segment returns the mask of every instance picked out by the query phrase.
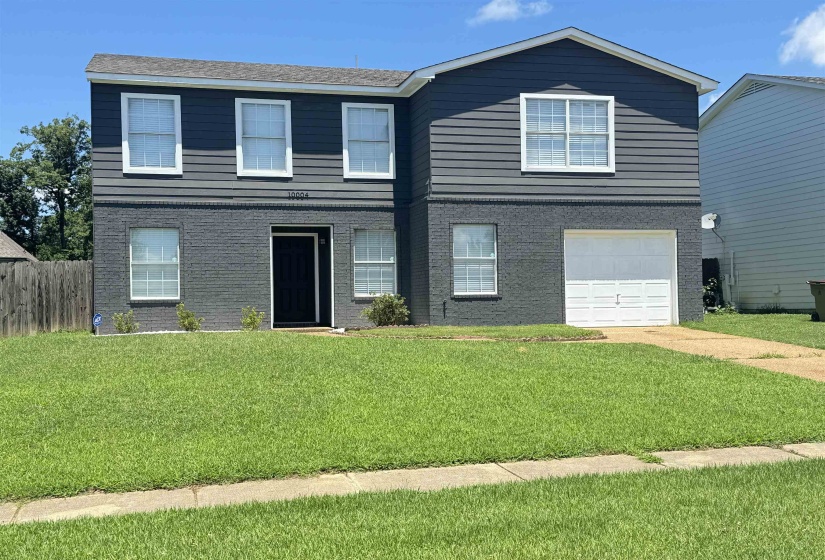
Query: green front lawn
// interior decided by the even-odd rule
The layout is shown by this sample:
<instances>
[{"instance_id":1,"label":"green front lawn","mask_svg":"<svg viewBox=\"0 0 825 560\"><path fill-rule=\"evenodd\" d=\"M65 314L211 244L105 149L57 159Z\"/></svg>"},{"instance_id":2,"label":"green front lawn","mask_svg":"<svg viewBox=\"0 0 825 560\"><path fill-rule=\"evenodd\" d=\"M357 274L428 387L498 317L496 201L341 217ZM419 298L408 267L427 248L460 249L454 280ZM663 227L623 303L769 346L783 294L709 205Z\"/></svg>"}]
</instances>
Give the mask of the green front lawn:
<instances>
[{"instance_id":1,"label":"green front lawn","mask_svg":"<svg viewBox=\"0 0 825 560\"><path fill-rule=\"evenodd\" d=\"M0 499L73 494L90 489L117 491L302 474L331 470L369 469L682 448L825 439L825 384L730 363L644 345L604 344L557 344L375 339L262 332L95 337L78 333L0 339Z\"/></svg>"},{"instance_id":2,"label":"green front lawn","mask_svg":"<svg viewBox=\"0 0 825 560\"><path fill-rule=\"evenodd\" d=\"M91 558L120 560L164 558L267 559L391 558L396 559L494 558L669 559L697 558L730 559L753 558L766 559L821 558L825 549L825 459L758 466L584 477L466 488L427 493L401 492L307 499L285 502L0 527L0 557L18 560Z\"/></svg>"},{"instance_id":3,"label":"green front lawn","mask_svg":"<svg viewBox=\"0 0 825 560\"><path fill-rule=\"evenodd\" d=\"M812 322L809 314L706 314L703 322L684 322L682 326L700 330L741 336L805 346L814 348L825 349L825 322Z\"/></svg>"},{"instance_id":4,"label":"green front lawn","mask_svg":"<svg viewBox=\"0 0 825 560\"><path fill-rule=\"evenodd\" d=\"M483 338L501 340L523 340L527 339L552 341L596 339L603 338L601 331L557 324L540 324L538 325L499 326L433 326L411 327L386 327L349 331L350 335L370 337L427 338Z\"/></svg>"}]
</instances>

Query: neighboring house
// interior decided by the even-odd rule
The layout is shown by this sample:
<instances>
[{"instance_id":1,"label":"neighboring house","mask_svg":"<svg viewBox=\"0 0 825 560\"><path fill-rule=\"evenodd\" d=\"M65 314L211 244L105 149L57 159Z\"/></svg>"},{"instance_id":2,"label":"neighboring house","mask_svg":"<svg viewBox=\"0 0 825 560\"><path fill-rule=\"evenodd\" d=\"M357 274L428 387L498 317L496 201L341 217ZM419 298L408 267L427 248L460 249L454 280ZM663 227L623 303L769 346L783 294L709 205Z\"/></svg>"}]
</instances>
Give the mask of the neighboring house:
<instances>
[{"instance_id":1,"label":"neighboring house","mask_svg":"<svg viewBox=\"0 0 825 560\"><path fill-rule=\"evenodd\" d=\"M700 172L703 212L717 214L718 227L703 232L703 257L719 259L724 297L746 311L777 306L790 310L811 310L815 305L806 280L825 280L825 78L746 74L700 117Z\"/></svg>"},{"instance_id":2,"label":"neighboring house","mask_svg":"<svg viewBox=\"0 0 825 560\"><path fill-rule=\"evenodd\" d=\"M4 263L26 261L37 262L37 259L29 253L7 235L0 230L0 264Z\"/></svg>"},{"instance_id":3,"label":"neighboring house","mask_svg":"<svg viewBox=\"0 0 825 560\"><path fill-rule=\"evenodd\" d=\"M717 82L573 28L567 29L411 72L203 61L96 54L86 69L91 85L94 177L95 305L111 331L110 315L132 308L144 329L176 329L175 303L182 301L205 319L205 329L238 328L241 308L250 305L265 311L272 325L363 325L359 314L375 293L398 292L407 298L414 323L473 324L570 323L580 325L653 325L701 318L701 258L698 150L698 95L714 90Z\"/></svg>"}]
</instances>

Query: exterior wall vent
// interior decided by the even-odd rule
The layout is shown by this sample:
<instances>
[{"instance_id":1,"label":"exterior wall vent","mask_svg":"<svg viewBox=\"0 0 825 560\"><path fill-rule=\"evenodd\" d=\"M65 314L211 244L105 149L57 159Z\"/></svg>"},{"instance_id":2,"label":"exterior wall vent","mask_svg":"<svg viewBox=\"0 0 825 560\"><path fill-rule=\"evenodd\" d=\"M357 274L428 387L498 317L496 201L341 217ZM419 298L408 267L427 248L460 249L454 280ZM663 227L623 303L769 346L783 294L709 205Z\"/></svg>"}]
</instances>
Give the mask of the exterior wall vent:
<instances>
[{"instance_id":1,"label":"exterior wall vent","mask_svg":"<svg viewBox=\"0 0 825 560\"><path fill-rule=\"evenodd\" d=\"M770 84L761 82L754 82L749 85L736 99L738 100L763 90L774 87L774 84Z\"/></svg>"}]
</instances>

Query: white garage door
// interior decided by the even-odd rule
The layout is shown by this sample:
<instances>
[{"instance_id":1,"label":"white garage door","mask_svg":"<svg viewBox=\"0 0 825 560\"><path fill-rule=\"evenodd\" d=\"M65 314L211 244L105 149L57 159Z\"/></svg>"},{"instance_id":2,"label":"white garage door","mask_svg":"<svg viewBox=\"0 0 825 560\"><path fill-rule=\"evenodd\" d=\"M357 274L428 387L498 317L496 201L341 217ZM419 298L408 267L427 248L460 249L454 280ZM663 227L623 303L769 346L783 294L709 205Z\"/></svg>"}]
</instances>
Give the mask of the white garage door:
<instances>
[{"instance_id":1,"label":"white garage door","mask_svg":"<svg viewBox=\"0 0 825 560\"><path fill-rule=\"evenodd\" d=\"M676 247L674 231L586 231L567 230L565 234L565 278L566 322L571 325L596 327L665 325L677 322L676 310Z\"/></svg>"}]
</instances>

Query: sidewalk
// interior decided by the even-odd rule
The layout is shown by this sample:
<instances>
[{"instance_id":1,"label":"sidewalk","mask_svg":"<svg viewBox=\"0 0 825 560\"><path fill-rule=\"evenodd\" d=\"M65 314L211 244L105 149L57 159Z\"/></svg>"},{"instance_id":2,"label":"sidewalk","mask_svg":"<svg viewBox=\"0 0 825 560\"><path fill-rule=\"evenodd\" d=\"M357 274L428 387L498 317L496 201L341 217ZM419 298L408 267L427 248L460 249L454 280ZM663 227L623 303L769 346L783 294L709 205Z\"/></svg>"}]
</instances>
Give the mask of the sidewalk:
<instances>
[{"instance_id":1,"label":"sidewalk","mask_svg":"<svg viewBox=\"0 0 825 560\"><path fill-rule=\"evenodd\" d=\"M155 490L117 494L98 493L65 498L51 498L22 503L0 503L0 524L66 520L82 517L96 517L179 508L183 509L255 502L283 501L310 496L339 495L400 489L430 491L455 487L503 483L579 475L625 473L629 472L767 463L810 458L825 458L825 443L806 443L785 446L779 449L760 446L702 450L654 452L662 463L647 463L627 454L537 461L479 464L429 468L329 474L312 477L255 481L167 490Z\"/></svg>"}]
</instances>

